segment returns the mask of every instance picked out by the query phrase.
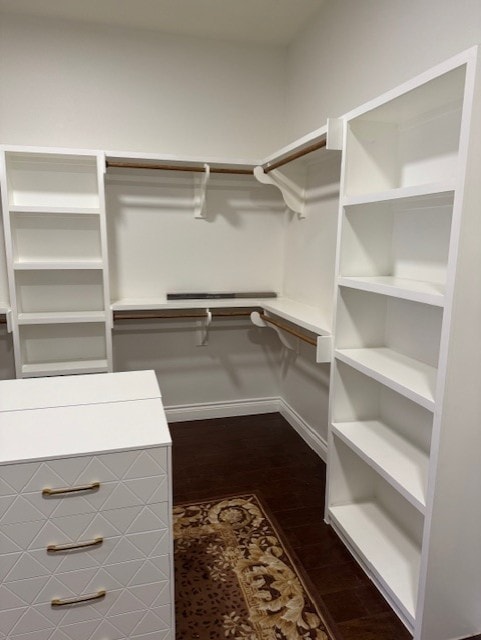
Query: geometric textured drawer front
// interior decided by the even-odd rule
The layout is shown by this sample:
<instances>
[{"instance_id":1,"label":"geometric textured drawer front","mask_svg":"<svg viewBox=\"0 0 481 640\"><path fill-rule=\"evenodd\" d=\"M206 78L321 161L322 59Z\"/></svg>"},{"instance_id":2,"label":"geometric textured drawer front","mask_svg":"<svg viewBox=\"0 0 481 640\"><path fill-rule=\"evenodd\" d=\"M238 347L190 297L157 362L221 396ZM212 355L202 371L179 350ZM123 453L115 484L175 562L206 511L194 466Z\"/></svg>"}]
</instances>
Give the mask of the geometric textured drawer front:
<instances>
[{"instance_id":1,"label":"geometric textured drawer front","mask_svg":"<svg viewBox=\"0 0 481 640\"><path fill-rule=\"evenodd\" d=\"M22 612L17 622L7 626L12 627L8 637L22 636L36 631L53 632L58 624L64 633L71 631L73 638L81 625L93 627L95 622L99 626L103 621L115 628L120 637L134 637L169 629L172 625L171 604L158 605L156 601L149 607L132 594L112 591L98 604L87 604L80 606L54 609L48 604L31 607ZM108 608L122 608L123 613L116 615L108 615ZM83 635L82 640L89 636ZM6 616L11 612L7 611Z\"/></svg>"},{"instance_id":2,"label":"geometric textured drawer front","mask_svg":"<svg viewBox=\"0 0 481 640\"><path fill-rule=\"evenodd\" d=\"M6 539L10 551L0 556L0 580L6 582L48 577L53 574L69 572L160 556L171 553L170 519L167 502L150 505L121 509L92 514L83 514L40 521L2 526L0 537L0 544ZM49 553L46 549L47 545L79 540L90 540L101 536L103 540L102 544L72 552ZM3 606L3 600L0 596L0 611Z\"/></svg>"},{"instance_id":3,"label":"geometric textured drawer front","mask_svg":"<svg viewBox=\"0 0 481 640\"><path fill-rule=\"evenodd\" d=\"M39 578L2 584L0 595L3 609L0 615L0 631L7 635L19 635L66 625L74 625L109 618L119 631L127 634L137 628L137 636L156 629L146 630L146 621L139 625L148 611L164 612L161 617L164 623L157 622L157 629L168 628L171 621L166 612L170 610L170 578L170 559L168 555L155 558L135 561L87 570L55 574L46 580ZM107 592L104 598L72 607L51 607L52 598L75 598L87 594L94 594L103 588Z\"/></svg>"},{"instance_id":4,"label":"geometric textured drawer front","mask_svg":"<svg viewBox=\"0 0 481 640\"><path fill-rule=\"evenodd\" d=\"M0 477L0 525L35 521L47 518L115 509L165 501L168 497L167 474L167 449L163 447L149 449L102 454L95 456L85 456L2 466ZM98 490L45 497L41 493L44 488L56 489L88 485L94 482L101 482Z\"/></svg>"}]
</instances>

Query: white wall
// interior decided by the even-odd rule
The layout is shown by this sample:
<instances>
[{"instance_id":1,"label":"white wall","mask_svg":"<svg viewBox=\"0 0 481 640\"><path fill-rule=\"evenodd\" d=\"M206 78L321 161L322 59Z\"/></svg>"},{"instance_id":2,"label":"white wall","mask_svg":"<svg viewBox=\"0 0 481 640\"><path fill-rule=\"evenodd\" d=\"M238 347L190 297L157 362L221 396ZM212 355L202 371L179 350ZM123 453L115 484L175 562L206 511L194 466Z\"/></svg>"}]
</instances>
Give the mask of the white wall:
<instances>
[{"instance_id":1,"label":"white wall","mask_svg":"<svg viewBox=\"0 0 481 640\"><path fill-rule=\"evenodd\" d=\"M258 402L280 396L279 377L281 350L280 344L275 335L253 326L249 319L213 319L206 346L198 346L197 320L143 322L141 326L128 322L117 322L113 335L114 370L155 369L166 409L175 408L175 418L191 419L229 415L229 405L234 404L237 408L234 413L244 414L255 413L260 405L260 412L276 411L271 405L263 405ZM193 405L200 405L195 412ZM222 408L217 414L219 404Z\"/></svg>"},{"instance_id":2,"label":"white wall","mask_svg":"<svg viewBox=\"0 0 481 640\"><path fill-rule=\"evenodd\" d=\"M241 44L163 35L154 32L1 14L0 20L0 143L144 151L172 154L261 158L278 148L284 116L284 88L285 50L279 47Z\"/></svg>"},{"instance_id":3,"label":"white wall","mask_svg":"<svg viewBox=\"0 0 481 640\"><path fill-rule=\"evenodd\" d=\"M449 57L475 44L481 43L481 2L477 0L327 0L318 17L299 36L289 48L287 74L287 139L295 138L324 124L327 118L339 116L407 80Z\"/></svg>"}]
</instances>

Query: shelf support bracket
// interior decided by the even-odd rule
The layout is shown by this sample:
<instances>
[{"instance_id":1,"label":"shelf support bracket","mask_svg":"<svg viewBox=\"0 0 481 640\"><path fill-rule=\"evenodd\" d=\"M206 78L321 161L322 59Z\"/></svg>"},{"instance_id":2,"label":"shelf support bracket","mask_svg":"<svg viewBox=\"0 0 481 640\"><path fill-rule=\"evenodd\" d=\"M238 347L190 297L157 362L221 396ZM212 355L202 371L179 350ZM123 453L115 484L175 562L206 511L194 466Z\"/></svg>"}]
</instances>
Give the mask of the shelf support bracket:
<instances>
[{"instance_id":1,"label":"shelf support bracket","mask_svg":"<svg viewBox=\"0 0 481 640\"><path fill-rule=\"evenodd\" d=\"M195 202L194 207L194 217L198 219L206 219L206 195L207 185L210 175L210 166L206 163L204 163L204 172L200 179L194 175Z\"/></svg>"},{"instance_id":2,"label":"shelf support bracket","mask_svg":"<svg viewBox=\"0 0 481 640\"><path fill-rule=\"evenodd\" d=\"M299 219L305 219L307 216L305 209L305 182L306 176L297 171L294 176L294 172L284 167L282 172L278 168L266 173L261 165L254 168L254 175L259 182L263 184L273 185L279 189L286 204L289 209L298 214Z\"/></svg>"}]
</instances>

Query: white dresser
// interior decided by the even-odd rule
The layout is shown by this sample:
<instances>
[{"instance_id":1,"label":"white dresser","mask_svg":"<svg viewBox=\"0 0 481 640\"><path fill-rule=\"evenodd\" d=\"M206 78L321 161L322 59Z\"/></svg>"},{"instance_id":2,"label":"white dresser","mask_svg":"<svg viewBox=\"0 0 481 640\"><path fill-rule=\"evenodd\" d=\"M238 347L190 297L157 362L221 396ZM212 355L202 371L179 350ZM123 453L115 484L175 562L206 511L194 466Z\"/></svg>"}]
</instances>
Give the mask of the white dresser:
<instances>
[{"instance_id":1,"label":"white dresser","mask_svg":"<svg viewBox=\"0 0 481 640\"><path fill-rule=\"evenodd\" d=\"M171 440L154 371L4 381L0 383L0 640L108 640L137 639L174 640L174 599L171 521Z\"/></svg>"}]
</instances>

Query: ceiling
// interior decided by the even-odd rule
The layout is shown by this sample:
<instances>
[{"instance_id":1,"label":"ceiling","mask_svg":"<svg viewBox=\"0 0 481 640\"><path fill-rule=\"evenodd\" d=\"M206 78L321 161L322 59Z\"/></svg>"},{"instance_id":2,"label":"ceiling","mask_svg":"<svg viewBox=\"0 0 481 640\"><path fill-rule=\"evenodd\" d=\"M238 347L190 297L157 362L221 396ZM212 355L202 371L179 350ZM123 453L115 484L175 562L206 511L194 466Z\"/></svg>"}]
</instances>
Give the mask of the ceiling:
<instances>
[{"instance_id":1,"label":"ceiling","mask_svg":"<svg viewBox=\"0 0 481 640\"><path fill-rule=\"evenodd\" d=\"M213 38L234 41L281 45L289 44L318 11L325 0L0 0L0 12L4 12L50 18L54 17L96 23L147 29L169 34Z\"/></svg>"}]
</instances>

